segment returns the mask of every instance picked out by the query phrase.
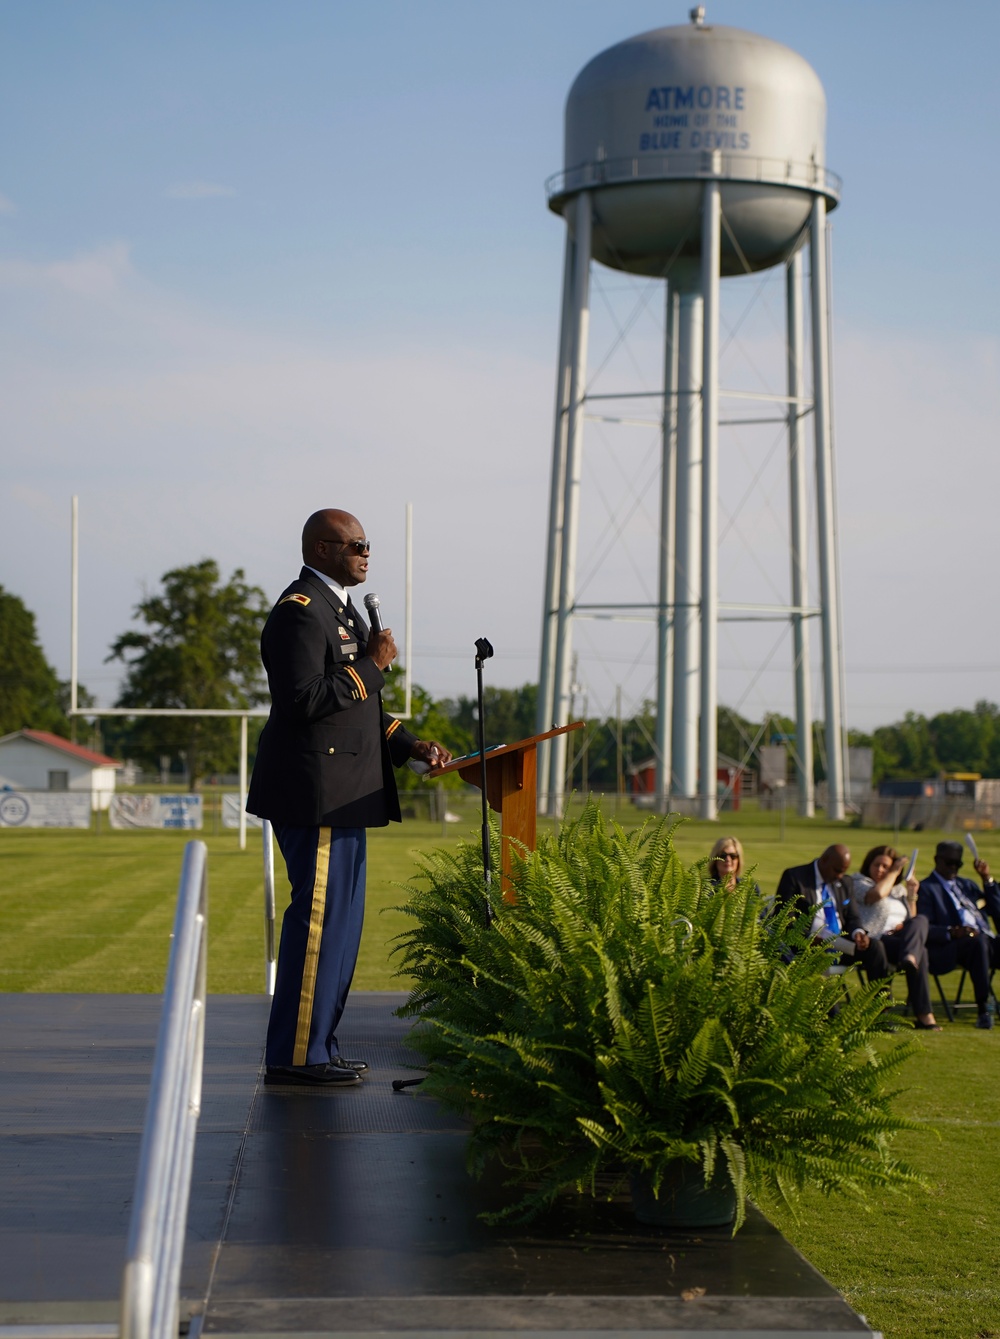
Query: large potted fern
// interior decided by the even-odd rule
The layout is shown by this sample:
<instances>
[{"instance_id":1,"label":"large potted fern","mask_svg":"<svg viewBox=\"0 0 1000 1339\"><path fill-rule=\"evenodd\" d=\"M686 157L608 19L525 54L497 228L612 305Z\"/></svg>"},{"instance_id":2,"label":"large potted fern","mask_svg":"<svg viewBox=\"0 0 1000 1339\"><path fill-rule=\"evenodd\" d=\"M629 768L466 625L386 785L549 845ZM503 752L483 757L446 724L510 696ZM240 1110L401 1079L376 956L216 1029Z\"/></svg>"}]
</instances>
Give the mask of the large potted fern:
<instances>
[{"instance_id":1,"label":"large potted fern","mask_svg":"<svg viewBox=\"0 0 1000 1339\"><path fill-rule=\"evenodd\" d=\"M628 835L589 804L580 818L544 840L515 868L516 903L495 899L492 918L485 915L480 851L470 845L432 856L410 888L406 910L415 923L401 938L402 970L415 980L404 1012L416 1020L412 1041L427 1066L426 1090L471 1119L470 1166L476 1173L498 1158L519 1194L499 1216L531 1215L568 1190L595 1194L630 1178L640 1216L696 1225L743 1220L746 1199L792 1204L806 1184L854 1194L913 1183L916 1174L891 1155L892 1136L907 1123L892 1111L892 1081L911 1044L888 1036L882 998L875 987L859 987L846 999L842 981L825 975L830 961L790 910L773 913L749 880L726 894L713 889L702 866L684 868L673 847L671 822L659 819ZM693 1187L694 1207L680 1205Z\"/></svg>"}]
</instances>

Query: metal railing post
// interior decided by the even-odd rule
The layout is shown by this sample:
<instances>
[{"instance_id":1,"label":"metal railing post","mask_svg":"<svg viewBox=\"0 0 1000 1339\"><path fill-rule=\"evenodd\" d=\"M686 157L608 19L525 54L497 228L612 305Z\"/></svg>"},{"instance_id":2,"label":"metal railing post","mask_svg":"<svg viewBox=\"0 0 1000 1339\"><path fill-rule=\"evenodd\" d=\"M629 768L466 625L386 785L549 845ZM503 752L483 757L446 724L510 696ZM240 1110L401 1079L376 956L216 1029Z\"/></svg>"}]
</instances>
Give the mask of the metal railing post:
<instances>
[{"instance_id":1,"label":"metal railing post","mask_svg":"<svg viewBox=\"0 0 1000 1339\"><path fill-rule=\"evenodd\" d=\"M122 1285L120 1339L177 1339L179 1320L179 1288L197 1123L201 1108L207 971L207 846L201 841L190 841L185 849L146 1117L139 1158Z\"/></svg>"},{"instance_id":2,"label":"metal railing post","mask_svg":"<svg viewBox=\"0 0 1000 1339\"><path fill-rule=\"evenodd\" d=\"M239 826L239 847L241 851L246 849L246 814L248 771L248 716L244 713L240 719L239 783L240 799Z\"/></svg>"}]
</instances>

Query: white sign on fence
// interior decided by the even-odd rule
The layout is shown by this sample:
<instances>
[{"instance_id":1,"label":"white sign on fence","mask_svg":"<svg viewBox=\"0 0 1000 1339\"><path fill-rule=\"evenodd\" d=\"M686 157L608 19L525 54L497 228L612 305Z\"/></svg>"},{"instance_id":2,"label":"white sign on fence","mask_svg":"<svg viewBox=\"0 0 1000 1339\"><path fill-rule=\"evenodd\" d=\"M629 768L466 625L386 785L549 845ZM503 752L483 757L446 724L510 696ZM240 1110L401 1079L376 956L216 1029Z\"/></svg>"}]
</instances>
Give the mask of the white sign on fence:
<instances>
[{"instance_id":1,"label":"white sign on fence","mask_svg":"<svg viewBox=\"0 0 1000 1339\"><path fill-rule=\"evenodd\" d=\"M174 829L201 830L203 825L203 811L202 796L191 794L115 794L111 799L109 810L110 827L120 829Z\"/></svg>"},{"instance_id":2,"label":"white sign on fence","mask_svg":"<svg viewBox=\"0 0 1000 1339\"><path fill-rule=\"evenodd\" d=\"M91 797L89 792L0 792L0 827L30 827L89 828L91 819Z\"/></svg>"},{"instance_id":3,"label":"white sign on fence","mask_svg":"<svg viewBox=\"0 0 1000 1339\"><path fill-rule=\"evenodd\" d=\"M240 823L240 813L241 807L239 794L224 793L222 797L222 824L224 828L231 829L239 828ZM246 817L246 827L261 829L263 819L248 813Z\"/></svg>"}]
</instances>

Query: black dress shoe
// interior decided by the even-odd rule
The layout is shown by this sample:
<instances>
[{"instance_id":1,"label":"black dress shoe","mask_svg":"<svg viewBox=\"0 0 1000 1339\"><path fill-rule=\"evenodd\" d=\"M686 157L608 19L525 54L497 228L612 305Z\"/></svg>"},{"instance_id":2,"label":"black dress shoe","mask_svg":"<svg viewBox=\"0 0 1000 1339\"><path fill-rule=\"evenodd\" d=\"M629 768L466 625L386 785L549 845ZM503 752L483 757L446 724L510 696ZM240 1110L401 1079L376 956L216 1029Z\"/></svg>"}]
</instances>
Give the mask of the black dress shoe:
<instances>
[{"instance_id":1,"label":"black dress shoe","mask_svg":"<svg viewBox=\"0 0 1000 1339\"><path fill-rule=\"evenodd\" d=\"M324 1063L323 1064L300 1066L266 1066L264 1081L265 1085L342 1086L360 1083L358 1073L345 1067Z\"/></svg>"},{"instance_id":2,"label":"black dress shoe","mask_svg":"<svg viewBox=\"0 0 1000 1339\"><path fill-rule=\"evenodd\" d=\"M362 1060L344 1058L339 1055L331 1058L330 1065L340 1070L347 1070L352 1071L356 1074L360 1074L368 1071L369 1067L368 1063Z\"/></svg>"}]
</instances>

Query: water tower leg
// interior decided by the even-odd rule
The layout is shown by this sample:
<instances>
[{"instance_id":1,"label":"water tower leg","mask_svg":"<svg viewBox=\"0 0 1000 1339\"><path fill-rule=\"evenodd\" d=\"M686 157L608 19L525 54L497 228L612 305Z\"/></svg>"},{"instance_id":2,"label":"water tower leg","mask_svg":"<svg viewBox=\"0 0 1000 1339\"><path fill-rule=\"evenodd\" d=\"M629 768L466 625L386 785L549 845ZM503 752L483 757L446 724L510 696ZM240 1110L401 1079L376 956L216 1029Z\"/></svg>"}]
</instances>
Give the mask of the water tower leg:
<instances>
[{"instance_id":1,"label":"water tower leg","mask_svg":"<svg viewBox=\"0 0 1000 1339\"><path fill-rule=\"evenodd\" d=\"M668 279L666 286L665 351L661 475L658 592L657 692L656 707L656 809L661 813L669 812L671 781L671 711L672 705L675 509L679 295Z\"/></svg>"},{"instance_id":2,"label":"water tower leg","mask_svg":"<svg viewBox=\"0 0 1000 1339\"><path fill-rule=\"evenodd\" d=\"M555 652L559 598L567 433L572 357L575 340L573 283L575 270L575 245L571 229L567 227L565 252L557 379L542 629L536 722L536 733L546 732L553 724ZM540 815L548 812L549 741L544 741L537 749L537 804Z\"/></svg>"},{"instance_id":3,"label":"water tower leg","mask_svg":"<svg viewBox=\"0 0 1000 1339\"><path fill-rule=\"evenodd\" d=\"M699 771L699 812L701 819L717 819L717 790L718 632L718 443L721 202L719 181L709 181L704 187L701 255L704 310L703 339L702 439L703 457L701 498L702 520L701 567L701 667Z\"/></svg>"},{"instance_id":4,"label":"water tower leg","mask_svg":"<svg viewBox=\"0 0 1000 1339\"><path fill-rule=\"evenodd\" d=\"M827 231L825 198L817 195L813 202L810 228L814 412L818 535L824 667L824 697L828 783L827 818L838 820L845 818L845 788L841 690L842 684L837 543L834 515L827 276Z\"/></svg>"},{"instance_id":5,"label":"water tower leg","mask_svg":"<svg viewBox=\"0 0 1000 1339\"><path fill-rule=\"evenodd\" d=\"M673 770L678 793L688 799L697 795L697 762L699 649L698 624L700 597L700 527L702 451L700 406L702 385L703 329L703 301L698 291L683 291L679 294L676 489L676 542L672 736Z\"/></svg>"},{"instance_id":6,"label":"water tower leg","mask_svg":"<svg viewBox=\"0 0 1000 1339\"><path fill-rule=\"evenodd\" d=\"M579 516L579 504L589 319L589 289L592 213L589 193L581 192L576 198L574 206L575 247L572 327L574 332L567 428L563 524L555 658L553 718L559 724L567 724L572 676L572 612L575 599L575 577ZM564 803L567 736L563 735L553 740L550 755L550 813L562 817Z\"/></svg>"},{"instance_id":7,"label":"water tower leg","mask_svg":"<svg viewBox=\"0 0 1000 1339\"><path fill-rule=\"evenodd\" d=\"M803 260L799 249L788 263L786 272L787 392L790 400L788 416L788 448L790 507L791 597L793 607L801 610L808 602L808 578L807 492L802 415L805 396L803 307L802 286ZM796 612L792 617L796 736L795 760L798 790L798 811L801 817L814 817L813 747L808 619Z\"/></svg>"}]
</instances>

